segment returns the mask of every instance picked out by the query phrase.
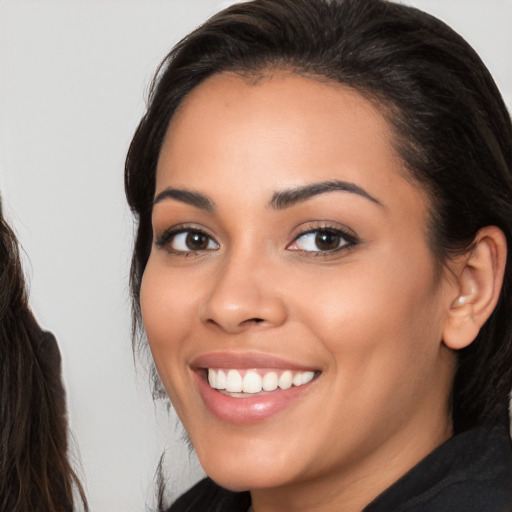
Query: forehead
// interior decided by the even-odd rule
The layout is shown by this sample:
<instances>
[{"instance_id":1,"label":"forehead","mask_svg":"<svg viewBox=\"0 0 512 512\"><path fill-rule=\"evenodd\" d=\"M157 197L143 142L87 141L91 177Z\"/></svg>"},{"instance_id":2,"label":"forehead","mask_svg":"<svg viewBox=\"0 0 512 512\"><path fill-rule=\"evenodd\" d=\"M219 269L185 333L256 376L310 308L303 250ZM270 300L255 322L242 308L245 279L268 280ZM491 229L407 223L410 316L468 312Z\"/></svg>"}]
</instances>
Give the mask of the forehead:
<instances>
[{"instance_id":1,"label":"forehead","mask_svg":"<svg viewBox=\"0 0 512 512\"><path fill-rule=\"evenodd\" d=\"M390 126L376 106L355 90L344 85L316 77L308 77L284 71L280 71L270 76L246 77L231 72L214 74L192 90L184 99L173 116L167 131L161 153L171 150L186 149L180 145L182 140L193 138L201 142L201 150L212 149L208 142L217 143L220 135L226 143L241 143L249 133L255 142L262 140L267 148L273 143L279 147L279 153L285 154L287 148L300 139L301 145L313 146L325 152L333 138L337 137L337 144L361 146L362 136L372 137L372 146L391 157L396 156L391 144L392 135ZM217 138L213 132L214 127L221 130ZM284 139L290 144L280 145Z\"/></svg>"},{"instance_id":2,"label":"forehead","mask_svg":"<svg viewBox=\"0 0 512 512\"><path fill-rule=\"evenodd\" d=\"M406 192L416 189L415 195L423 192L403 178L407 174L392 144L392 132L389 124L376 105L351 88L340 84L284 72L279 72L271 76L255 80L232 73L214 74L190 92L172 119L166 134L160 155L157 172L157 191L170 185L199 189L206 187L222 196L225 190L243 189L253 185L266 189L267 197L279 188L300 186L313 182L340 179L362 186L371 194L385 187L394 187Z\"/></svg>"}]
</instances>

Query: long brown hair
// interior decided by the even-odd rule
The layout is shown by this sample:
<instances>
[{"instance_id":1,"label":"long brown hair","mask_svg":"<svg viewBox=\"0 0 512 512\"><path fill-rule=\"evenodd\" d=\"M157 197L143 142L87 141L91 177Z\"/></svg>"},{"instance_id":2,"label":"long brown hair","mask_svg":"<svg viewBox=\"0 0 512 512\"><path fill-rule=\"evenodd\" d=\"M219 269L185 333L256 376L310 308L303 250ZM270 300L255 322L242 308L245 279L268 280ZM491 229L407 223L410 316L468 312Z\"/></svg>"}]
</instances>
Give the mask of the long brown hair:
<instances>
[{"instance_id":1,"label":"long brown hair","mask_svg":"<svg viewBox=\"0 0 512 512\"><path fill-rule=\"evenodd\" d=\"M49 512L68 512L74 510L74 491L78 494L79 500L87 511L87 503L83 489L68 460L68 436L65 395L60 373L61 363L59 350L53 335L42 330L30 311L16 238L2 215L2 205L0 200L0 434L0 510L12 512L40 511Z\"/></svg>"}]
</instances>

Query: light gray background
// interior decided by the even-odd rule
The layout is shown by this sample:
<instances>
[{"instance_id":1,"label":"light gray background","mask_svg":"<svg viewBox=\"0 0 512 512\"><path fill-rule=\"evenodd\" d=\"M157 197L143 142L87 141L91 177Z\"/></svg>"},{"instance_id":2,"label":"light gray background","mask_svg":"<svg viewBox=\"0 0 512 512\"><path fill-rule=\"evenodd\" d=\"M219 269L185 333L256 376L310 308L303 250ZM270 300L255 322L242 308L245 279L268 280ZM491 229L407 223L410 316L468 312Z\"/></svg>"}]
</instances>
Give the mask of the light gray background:
<instances>
[{"instance_id":1,"label":"light gray background","mask_svg":"<svg viewBox=\"0 0 512 512\"><path fill-rule=\"evenodd\" d=\"M77 463L93 512L139 512L154 504L151 482L159 454L166 447L176 469L172 482L177 493L201 475L180 439L180 429L166 415L164 404L152 404L144 361L135 368L131 352L128 274L133 225L123 197L123 161L131 137L144 108L143 98L155 67L176 41L227 2L212 0L5 0L0 5L0 188L8 215L24 247L33 307L42 325L56 333L63 354L64 376L68 394L70 424L75 437ZM465 36L481 55L495 77L510 108L512 99L512 0L417 0L409 2L444 19Z\"/></svg>"}]
</instances>

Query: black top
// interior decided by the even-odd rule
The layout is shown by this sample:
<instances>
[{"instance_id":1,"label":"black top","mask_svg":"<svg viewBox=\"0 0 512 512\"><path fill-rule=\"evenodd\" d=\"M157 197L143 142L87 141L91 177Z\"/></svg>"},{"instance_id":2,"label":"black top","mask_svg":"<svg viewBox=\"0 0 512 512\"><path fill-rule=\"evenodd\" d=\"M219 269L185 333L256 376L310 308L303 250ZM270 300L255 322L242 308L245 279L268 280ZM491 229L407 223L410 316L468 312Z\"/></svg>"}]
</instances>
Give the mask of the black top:
<instances>
[{"instance_id":1,"label":"black top","mask_svg":"<svg viewBox=\"0 0 512 512\"><path fill-rule=\"evenodd\" d=\"M503 430L490 431L482 427L478 427L453 437L430 454L365 508L365 512L512 512L512 452L510 436Z\"/></svg>"},{"instance_id":2,"label":"black top","mask_svg":"<svg viewBox=\"0 0 512 512\"><path fill-rule=\"evenodd\" d=\"M436 449L366 507L362 512L512 512L512 448L510 436L504 429L491 430L483 427L478 427L455 436ZM221 488L207 478L194 486L177 500L167 512L246 512L250 504L250 496L248 492L234 493Z\"/></svg>"}]
</instances>

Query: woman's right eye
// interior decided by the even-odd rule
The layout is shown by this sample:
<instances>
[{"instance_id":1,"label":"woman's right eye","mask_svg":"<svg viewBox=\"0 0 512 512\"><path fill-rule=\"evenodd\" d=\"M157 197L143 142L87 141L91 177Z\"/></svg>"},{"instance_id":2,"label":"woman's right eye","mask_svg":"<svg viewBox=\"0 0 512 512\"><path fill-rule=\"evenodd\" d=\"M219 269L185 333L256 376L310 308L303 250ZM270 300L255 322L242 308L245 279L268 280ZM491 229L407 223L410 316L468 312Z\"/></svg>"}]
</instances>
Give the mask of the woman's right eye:
<instances>
[{"instance_id":1,"label":"woman's right eye","mask_svg":"<svg viewBox=\"0 0 512 512\"><path fill-rule=\"evenodd\" d=\"M216 250L219 248L219 244L213 240L210 236L200 230L188 229L180 229L182 230L166 232L157 240L156 244L160 247L164 247L172 253L185 253L209 251Z\"/></svg>"}]
</instances>

